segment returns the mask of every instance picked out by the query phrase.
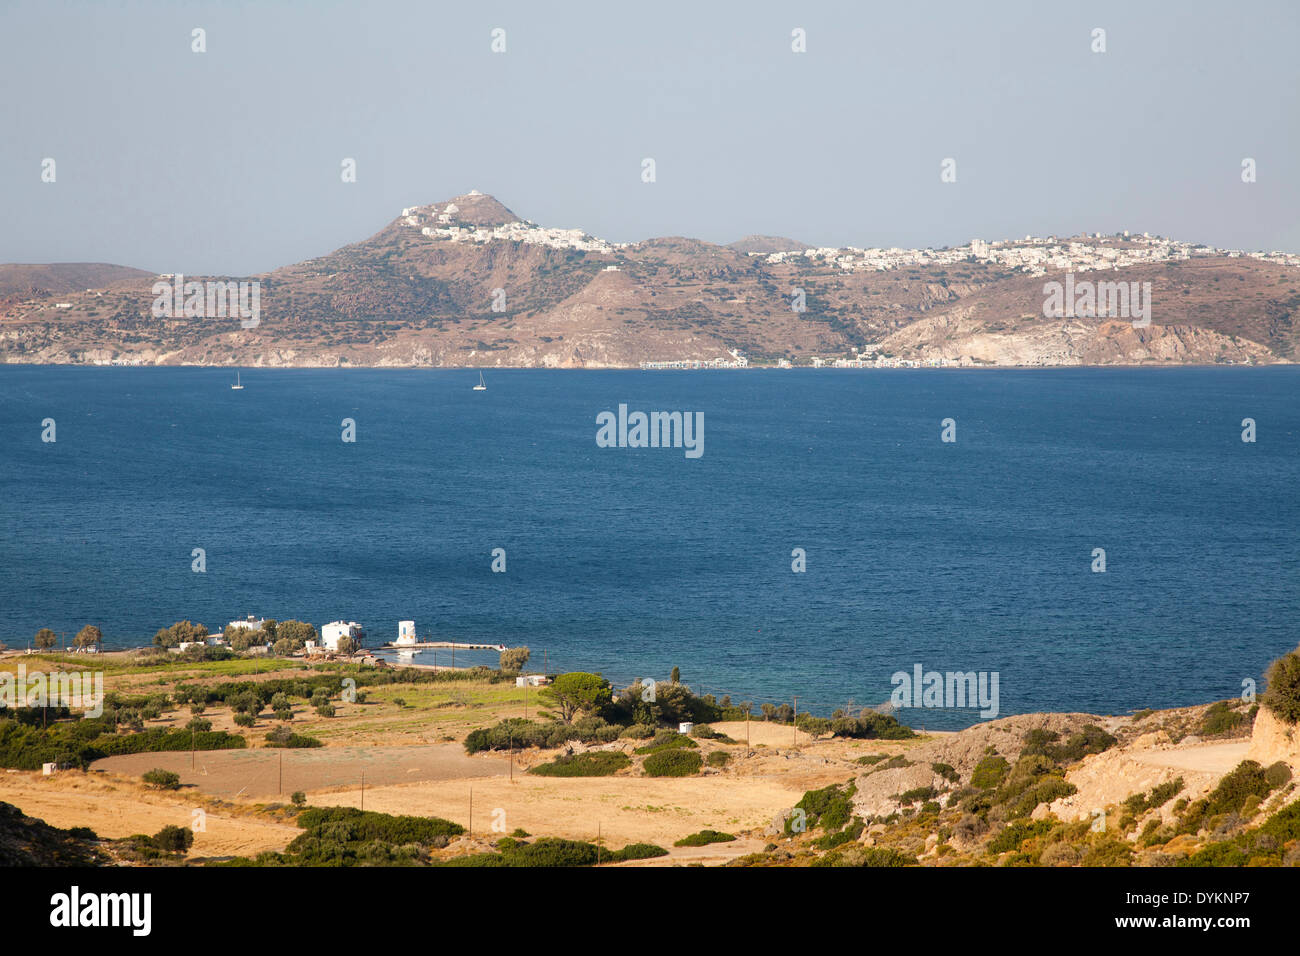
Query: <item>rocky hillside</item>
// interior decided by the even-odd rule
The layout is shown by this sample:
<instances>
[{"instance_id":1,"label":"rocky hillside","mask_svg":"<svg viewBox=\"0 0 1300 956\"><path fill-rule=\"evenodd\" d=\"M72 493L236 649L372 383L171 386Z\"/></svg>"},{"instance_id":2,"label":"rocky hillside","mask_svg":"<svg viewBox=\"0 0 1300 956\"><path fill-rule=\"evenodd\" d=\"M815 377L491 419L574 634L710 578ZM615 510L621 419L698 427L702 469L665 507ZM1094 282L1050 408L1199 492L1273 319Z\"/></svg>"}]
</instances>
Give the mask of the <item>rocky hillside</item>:
<instances>
[{"instance_id":1,"label":"rocky hillside","mask_svg":"<svg viewBox=\"0 0 1300 956\"><path fill-rule=\"evenodd\" d=\"M734 350L754 364L855 358L881 364L1021 365L1270 363L1295 360L1300 339L1300 257L1277 254L1250 256L1149 237L1101 236L997 242L943 250L809 249L787 238L752 236L726 247L677 236L629 244L610 243L576 229L548 228L523 219L489 195L474 193L407 209L374 236L321 257L252 277L185 276L187 281L255 279L260 283L257 324L212 309L158 314L154 284L174 280L111 266L0 266L0 360L11 363L109 363L295 366L425 366L634 367L645 361L732 362ZM1068 273L1097 282L1150 283L1151 324L1136 328L1127 317L1044 317L1044 284Z\"/></svg>"}]
</instances>

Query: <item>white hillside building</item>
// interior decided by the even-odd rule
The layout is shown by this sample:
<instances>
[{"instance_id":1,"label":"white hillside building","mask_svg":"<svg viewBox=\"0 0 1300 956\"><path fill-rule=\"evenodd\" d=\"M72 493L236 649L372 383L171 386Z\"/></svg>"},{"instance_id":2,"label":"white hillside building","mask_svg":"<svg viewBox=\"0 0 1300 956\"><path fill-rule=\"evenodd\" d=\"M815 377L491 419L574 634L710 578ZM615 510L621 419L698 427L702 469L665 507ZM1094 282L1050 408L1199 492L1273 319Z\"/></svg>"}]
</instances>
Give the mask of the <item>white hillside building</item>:
<instances>
[{"instance_id":1,"label":"white hillside building","mask_svg":"<svg viewBox=\"0 0 1300 956\"><path fill-rule=\"evenodd\" d=\"M399 633L395 643L398 645L412 645L417 643L416 630L414 621L399 621Z\"/></svg>"},{"instance_id":2,"label":"white hillside building","mask_svg":"<svg viewBox=\"0 0 1300 956\"><path fill-rule=\"evenodd\" d=\"M359 642L363 641L365 636L363 628L356 622L335 621L323 626L321 630L321 640L322 646L331 651L337 651L340 640L345 637L353 637Z\"/></svg>"}]
</instances>

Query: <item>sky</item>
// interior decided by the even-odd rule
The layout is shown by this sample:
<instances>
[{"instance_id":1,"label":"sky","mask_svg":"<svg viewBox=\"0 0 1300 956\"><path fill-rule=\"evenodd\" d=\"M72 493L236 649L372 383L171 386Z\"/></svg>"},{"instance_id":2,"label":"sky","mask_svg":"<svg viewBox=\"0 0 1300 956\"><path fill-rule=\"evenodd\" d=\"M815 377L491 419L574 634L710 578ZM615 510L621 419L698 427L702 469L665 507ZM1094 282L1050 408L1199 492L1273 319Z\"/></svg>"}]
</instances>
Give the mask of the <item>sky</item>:
<instances>
[{"instance_id":1,"label":"sky","mask_svg":"<svg viewBox=\"0 0 1300 956\"><path fill-rule=\"evenodd\" d=\"M829 2L466 3L408 2L0 2L0 262L110 262L162 272L249 275L315 256L376 233L406 207L445 200L475 189L492 194L521 217L622 242L675 234L726 243L750 234L784 235L817 246L939 247L983 239L1133 230L1225 247L1300 252L1300 5L1290 0L1251 3ZM943 160L955 159L956 182L941 181ZM1242 161L1255 160L1256 182L1242 182ZM356 182L343 182L343 160L356 160ZM204 30L206 52L192 51L194 29ZM643 182L644 159L655 160L655 181ZM807 52L793 51L795 29L804 31ZM492 51L495 29L504 30L505 52ZM1105 31L1105 52L1093 52L1098 28Z\"/></svg>"}]
</instances>

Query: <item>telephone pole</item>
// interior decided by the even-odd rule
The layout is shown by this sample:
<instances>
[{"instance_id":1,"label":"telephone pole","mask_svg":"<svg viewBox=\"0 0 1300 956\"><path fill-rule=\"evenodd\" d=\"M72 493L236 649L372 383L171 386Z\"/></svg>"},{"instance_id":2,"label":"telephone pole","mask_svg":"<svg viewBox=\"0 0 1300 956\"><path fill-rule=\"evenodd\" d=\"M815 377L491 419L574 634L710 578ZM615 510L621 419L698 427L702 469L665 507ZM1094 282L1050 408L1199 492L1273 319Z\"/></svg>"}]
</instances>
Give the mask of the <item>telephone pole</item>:
<instances>
[{"instance_id":1,"label":"telephone pole","mask_svg":"<svg viewBox=\"0 0 1300 956\"><path fill-rule=\"evenodd\" d=\"M793 723L793 733L794 747L797 748L798 741L797 740L797 694L792 697L794 702L793 709L794 718Z\"/></svg>"}]
</instances>

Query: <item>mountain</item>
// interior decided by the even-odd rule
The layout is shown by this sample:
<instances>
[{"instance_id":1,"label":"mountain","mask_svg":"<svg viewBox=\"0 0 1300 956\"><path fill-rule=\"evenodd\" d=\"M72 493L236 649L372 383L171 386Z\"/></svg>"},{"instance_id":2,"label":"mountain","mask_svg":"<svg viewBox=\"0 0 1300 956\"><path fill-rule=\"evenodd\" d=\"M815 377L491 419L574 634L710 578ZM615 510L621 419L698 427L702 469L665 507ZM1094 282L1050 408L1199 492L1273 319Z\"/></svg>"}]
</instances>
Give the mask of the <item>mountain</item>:
<instances>
[{"instance_id":1,"label":"mountain","mask_svg":"<svg viewBox=\"0 0 1300 956\"><path fill-rule=\"evenodd\" d=\"M139 269L100 263L66 263L62 264L0 264L0 306L40 297L71 292L89 291L102 288L126 280L152 278L153 274Z\"/></svg>"},{"instance_id":2,"label":"mountain","mask_svg":"<svg viewBox=\"0 0 1300 956\"><path fill-rule=\"evenodd\" d=\"M407 209L374 235L323 256L260 274L257 324L228 313L184 316L182 309L155 317L156 284L177 281L115 266L0 266L0 360L7 362L318 366L634 367L643 362L689 361L731 363L737 351L755 363L848 359L884 364L1016 365L1273 363L1295 360L1300 339L1300 256L1222 250L1143 234L983 241L952 249L812 249L790 240L756 236L725 246L679 236L613 244L575 228L549 228L521 218L493 197L477 192ZM1150 322L1136 325L1128 318L1045 316L1047 282L1136 283L1135 293L1149 285ZM231 277L185 276L186 281L238 281Z\"/></svg>"},{"instance_id":3,"label":"mountain","mask_svg":"<svg viewBox=\"0 0 1300 956\"><path fill-rule=\"evenodd\" d=\"M808 244L782 237L758 235L752 235L728 244L728 248L744 253L760 253L767 254L779 252L797 252L809 247Z\"/></svg>"}]
</instances>

